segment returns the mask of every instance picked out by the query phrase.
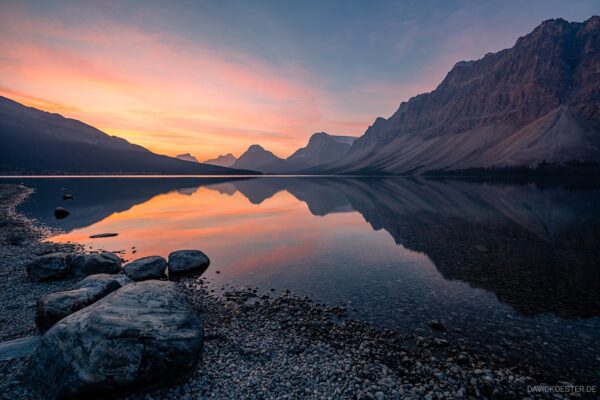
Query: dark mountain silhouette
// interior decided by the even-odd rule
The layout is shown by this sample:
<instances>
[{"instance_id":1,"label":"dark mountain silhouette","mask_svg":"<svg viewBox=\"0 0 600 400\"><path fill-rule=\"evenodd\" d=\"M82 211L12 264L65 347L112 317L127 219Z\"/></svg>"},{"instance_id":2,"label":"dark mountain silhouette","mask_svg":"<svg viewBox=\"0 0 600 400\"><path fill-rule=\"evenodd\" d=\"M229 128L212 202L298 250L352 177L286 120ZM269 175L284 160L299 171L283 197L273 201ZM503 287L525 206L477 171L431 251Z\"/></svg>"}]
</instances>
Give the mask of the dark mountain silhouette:
<instances>
[{"instance_id":1,"label":"dark mountain silhouette","mask_svg":"<svg viewBox=\"0 0 600 400\"><path fill-rule=\"evenodd\" d=\"M185 154L180 154L175 157L176 158L180 160L192 162L200 162L194 156L189 153L183 153Z\"/></svg>"},{"instance_id":2,"label":"dark mountain silhouette","mask_svg":"<svg viewBox=\"0 0 600 400\"><path fill-rule=\"evenodd\" d=\"M345 155L349 150L356 137L331 135L324 132L320 132L312 135L308 143L305 147L299 149L286 159L282 159L258 145L251 146L233 165L236 168L251 169L265 173L280 174L301 172L310 169L318 169L320 165L327 164L339 159Z\"/></svg>"},{"instance_id":3,"label":"dark mountain silhouette","mask_svg":"<svg viewBox=\"0 0 600 400\"><path fill-rule=\"evenodd\" d=\"M98 174L102 173L121 174L230 174L250 173L248 171L238 171L221 167L185 161L153 153L143 147L132 144L121 138L108 135L97 129L82 122L22 105L4 97L0 98L0 173L71 173Z\"/></svg>"},{"instance_id":4,"label":"dark mountain silhouette","mask_svg":"<svg viewBox=\"0 0 600 400\"><path fill-rule=\"evenodd\" d=\"M242 169L249 169L265 173L271 173L282 168L284 164L284 160L278 157L258 144L254 144L249 147L233 164L233 168Z\"/></svg>"},{"instance_id":5,"label":"dark mountain silhouette","mask_svg":"<svg viewBox=\"0 0 600 400\"><path fill-rule=\"evenodd\" d=\"M236 162L237 158L230 153L226 153L228 154L218 156L217 158L205 160L204 163L207 164L220 166L225 167L232 167L235 162Z\"/></svg>"},{"instance_id":6,"label":"dark mountain silhouette","mask_svg":"<svg viewBox=\"0 0 600 400\"><path fill-rule=\"evenodd\" d=\"M357 137L331 135L324 132L312 134L306 147L300 148L285 160L286 168L290 171L298 171L333 162L341 158L348 152Z\"/></svg>"},{"instance_id":7,"label":"dark mountain silhouette","mask_svg":"<svg viewBox=\"0 0 600 400\"><path fill-rule=\"evenodd\" d=\"M568 22L562 19L547 20L529 34L518 39L514 47L487 55L478 61L458 62L434 91L416 96L401 104L398 110L388 119L378 118L354 144L346 156L324 168L324 172L335 173L365 172L370 173L417 174L429 170L456 170L474 167L490 167L524 165L534 166L544 161L562 163L574 160L600 162L600 17L595 16L582 23Z\"/></svg>"}]
</instances>

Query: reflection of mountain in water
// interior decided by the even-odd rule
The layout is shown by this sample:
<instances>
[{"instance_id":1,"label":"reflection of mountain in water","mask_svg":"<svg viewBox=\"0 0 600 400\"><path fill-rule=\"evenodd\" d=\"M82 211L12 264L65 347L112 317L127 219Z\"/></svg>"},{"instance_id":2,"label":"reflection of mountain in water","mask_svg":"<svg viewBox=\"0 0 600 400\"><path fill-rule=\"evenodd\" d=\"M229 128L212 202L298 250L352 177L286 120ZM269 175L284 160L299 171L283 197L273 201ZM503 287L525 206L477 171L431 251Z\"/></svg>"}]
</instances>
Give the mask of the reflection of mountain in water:
<instances>
[{"instance_id":1,"label":"reflection of mountain in water","mask_svg":"<svg viewBox=\"0 0 600 400\"><path fill-rule=\"evenodd\" d=\"M25 180L24 184L35 189L35 195L30 197L25 203L20 206L20 211L34 217L47 226L58 228L67 232L79 228L88 226L104 219L114 213L125 211L138 204L144 203L157 195L175 190L182 194L190 195L201 186L228 181L232 178L156 178L80 178ZM68 218L61 220L56 220L53 214L54 208L59 206L67 208L71 213ZM61 198L66 193L73 194L73 200L65 201Z\"/></svg>"},{"instance_id":2,"label":"reflection of mountain in water","mask_svg":"<svg viewBox=\"0 0 600 400\"><path fill-rule=\"evenodd\" d=\"M116 212L124 211L157 195L175 190L188 195L201 186L230 195L238 191L254 204L259 204L280 191L286 191L307 204L312 214L322 216L332 213L357 210L375 230L386 229L398 244L427 255L445 278L459 280L493 292L504 302L525 314L550 312L566 318L600 316L600 194L600 190L575 191L556 188L541 190L534 186L496 185L459 182L434 182L395 178L265 178L233 180L229 178L102 178L29 180L25 183L37 191L20 209L47 225L67 230L88 226ZM65 206L72 214L64 220L56 221L52 213L55 206ZM63 193L73 193L74 201L62 201Z\"/></svg>"},{"instance_id":3,"label":"reflection of mountain in water","mask_svg":"<svg viewBox=\"0 0 600 400\"><path fill-rule=\"evenodd\" d=\"M410 249L427 254L445 278L464 281L474 286L492 291L503 301L525 314L551 312L564 317L588 317L600 314L600 207L600 191L569 191L558 188L541 190L534 186L485 185L460 182L427 182L402 179L291 178L287 179L261 179L233 184L254 203L259 203L280 190L286 190L307 204L314 215L323 215L338 209L351 208L361 213L374 230L384 229L392 235L396 242Z\"/></svg>"}]
</instances>

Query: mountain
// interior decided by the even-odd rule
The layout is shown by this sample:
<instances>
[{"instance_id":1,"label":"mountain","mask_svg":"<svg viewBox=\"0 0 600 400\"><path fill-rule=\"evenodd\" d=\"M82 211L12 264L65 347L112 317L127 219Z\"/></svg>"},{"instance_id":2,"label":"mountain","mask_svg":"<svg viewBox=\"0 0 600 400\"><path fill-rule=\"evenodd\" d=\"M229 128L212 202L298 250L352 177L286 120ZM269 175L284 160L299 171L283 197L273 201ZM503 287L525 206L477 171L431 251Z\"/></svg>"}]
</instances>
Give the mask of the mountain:
<instances>
[{"instance_id":1,"label":"mountain","mask_svg":"<svg viewBox=\"0 0 600 400\"><path fill-rule=\"evenodd\" d=\"M323 132L312 134L306 147L301 148L286 159L287 168L291 171L298 171L333 162L344 156L350 149L352 144L358 138L349 136L335 136Z\"/></svg>"},{"instance_id":2,"label":"mountain","mask_svg":"<svg viewBox=\"0 0 600 400\"><path fill-rule=\"evenodd\" d=\"M215 165L225 167L231 167L236 162L237 158L230 153L226 153L228 154L218 156L218 157L213 159L205 160L204 163L207 164Z\"/></svg>"},{"instance_id":3,"label":"mountain","mask_svg":"<svg viewBox=\"0 0 600 400\"><path fill-rule=\"evenodd\" d=\"M284 164L284 160L276 156L271 152L266 150L258 144L254 144L249 147L233 164L233 168L242 169L248 169L265 173L271 173L281 169Z\"/></svg>"},{"instance_id":4,"label":"mountain","mask_svg":"<svg viewBox=\"0 0 600 400\"><path fill-rule=\"evenodd\" d=\"M547 20L526 36L518 39L514 47L486 55L480 60L457 63L434 91L416 96L401 104L398 110L388 119L378 118L354 144L343 158L328 165L324 170L330 173L349 173L356 172L402 174L417 174L430 170L457 170L474 167L534 166L544 161L563 163L571 160L600 162L600 17L595 16L582 23L570 22L560 19Z\"/></svg>"},{"instance_id":5,"label":"mountain","mask_svg":"<svg viewBox=\"0 0 600 400\"><path fill-rule=\"evenodd\" d=\"M36 173L43 174L84 173L99 174L106 173L119 174L123 173L134 174L240 174L249 172L180 160L162 155L155 154L140 146L132 144L121 138L109 135L80 121L65 118L58 114L50 113L25 106L0 95L0 173Z\"/></svg>"},{"instance_id":6,"label":"mountain","mask_svg":"<svg viewBox=\"0 0 600 400\"><path fill-rule=\"evenodd\" d=\"M314 169L318 170L318 166L336 161L346 154L357 137L331 135L324 132L312 134L307 146L299 149L286 159L282 159L258 145L251 146L233 165L236 168L242 168L251 169L265 173L271 173L280 174L301 172L310 169Z\"/></svg>"},{"instance_id":7,"label":"mountain","mask_svg":"<svg viewBox=\"0 0 600 400\"><path fill-rule=\"evenodd\" d=\"M194 156L189 153L185 153L183 154L178 155L174 158L185 161L194 162L198 163L199 161Z\"/></svg>"}]
</instances>

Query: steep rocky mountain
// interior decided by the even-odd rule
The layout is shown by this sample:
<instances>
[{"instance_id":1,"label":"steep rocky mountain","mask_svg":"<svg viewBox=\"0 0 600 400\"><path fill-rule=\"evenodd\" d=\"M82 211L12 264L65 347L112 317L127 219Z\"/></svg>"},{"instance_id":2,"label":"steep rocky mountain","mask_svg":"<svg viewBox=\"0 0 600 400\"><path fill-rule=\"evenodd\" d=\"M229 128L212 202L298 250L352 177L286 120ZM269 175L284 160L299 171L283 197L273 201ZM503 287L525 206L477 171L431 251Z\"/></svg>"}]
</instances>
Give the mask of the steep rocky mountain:
<instances>
[{"instance_id":1,"label":"steep rocky mountain","mask_svg":"<svg viewBox=\"0 0 600 400\"><path fill-rule=\"evenodd\" d=\"M233 168L244 169L249 169L266 173L272 173L279 170L283 167L284 160L278 157L258 144L253 144L233 163Z\"/></svg>"},{"instance_id":2,"label":"steep rocky mountain","mask_svg":"<svg viewBox=\"0 0 600 400\"><path fill-rule=\"evenodd\" d=\"M205 164L209 164L214 165L225 167L232 167L235 162L236 162L237 158L230 153L223 155L221 155L213 159L209 159L204 161Z\"/></svg>"},{"instance_id":3,"label":"steep rocky mountain","mask_svg":"<svg viewBox=\"0 0 600 400\"><path fill-rule=\"evenodd\" d=\"M330 135L324 132L312 134L306 147L301 148L286 159L287 168L291 171L297 171L333 162L344 156L349 150L356 137L346 136L340 136Z\"/></svg>"},{"instance_id":4,"label":"steep rocky mountain","mask_svg":"<svg viewBox=\"0 0 600 400\"><path fill-rule=\"evenodd\" d=\"M325 172L336 173L366 172L371 173L416 174L431 170L454 170L475 167L488 167L526 165L536 165L541 162L600 161L600 17L595 16L582 23L570 22L560 19L545 21L526 36L519 38L512 48L488 54L480 60L457 63L434 91L419 95L401 104L398 110L388 119L378 118L356 142L344 157L324 168Z\"/></svg>"},{"instance_id":5,"label":"steep rocky mountain","mask_svg":"<svg viewBox=\"0 0 600 400\"><path fill-rule=\"evenodd\" d=\"M85 173L95 174L108 173L151 174L241 174L249 171L238 171L226 168L181 160L153 153L143 147L132 144L121 138L109 135L85 123L22 105L5 97L0 97L0 169L0 173L38 173L42 174Z\"/></svg>"},{"instance_id":6,"label":"steep rocky mountain","mask_svg":"<svg viewBox=\"0 0 600 400\"><path fill-rule=\"evenodd\" d=\"M183 154L177 155L175 158L185 161L194 162L199 162L196 157L195 157L189 153L185 153Z\"/></svg>"},{"instance_id":7,"label":"steep rocky mountain","mask_svg":"<svg viewBox=\"0 0 600 400\"><path fill-rule=\"evenodd\" d=\"M327 164L337 160L344 156L349 150L356 137L331 135L324 132L320 132L312 135L308 143L305 147L299 149L286 159L280 158L258 145L251 146L233 165L236 168L240 168L251 169L265 173L283 174L301 172L311 169L318 169L320 165Z\"/></svg>"}]
</instances>

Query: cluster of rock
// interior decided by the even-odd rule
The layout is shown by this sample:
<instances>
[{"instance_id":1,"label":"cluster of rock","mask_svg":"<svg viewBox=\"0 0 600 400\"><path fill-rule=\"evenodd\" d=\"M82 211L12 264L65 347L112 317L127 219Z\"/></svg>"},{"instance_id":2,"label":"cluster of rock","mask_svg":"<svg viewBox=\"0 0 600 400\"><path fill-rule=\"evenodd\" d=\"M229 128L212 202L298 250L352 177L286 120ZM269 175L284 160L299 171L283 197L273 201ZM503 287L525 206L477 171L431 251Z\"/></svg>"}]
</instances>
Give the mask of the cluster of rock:
<instances>
[{"instance_id":1,"label":"cluster of rock","mask_svg":"<svg viewBox=\"0 0 600 400\"><path fill-rule=\"evenodd\" d=\"M66 253L53 253L44 255L27 264L26 269L30 279L38 282L62 279L69 277L83 277L95 274L116 274L122 270L129 278L135 281L150 279L159 279L169 275L177 274L200 273L204 272L210 263L209 258L202 252L198 250L181 250L170 253L168 262L161 256L151 256L138 259L126 264L122 269L122 261L115 253L105 252L75 255Z\"/></svg>"},{"instance_id":2,"label":"cluster of rock","mask_svg":"<svg viewBox=\"0 0 600 400\"><path fill-rule=\"evenodd\" d=\"M200 359L203 347L203 322L188 302L185 295L177 290L176 284L162 279L172 275L204 272L211 261L199 250L181 250L170 253L168 261L158 256L145 257L131 262L122 267L120 257L110 252L74 255L63 253L55 253L42 256L27 265L28 276L34 281L44 281L73 277L85 277L71 290L48 294L38 299L35 320L39 329L45 332L30 359L29 378L32 388L45 398L51 399L94 396L135 391L173 382L187 377Z\"/></svg>"}]
</instances>

